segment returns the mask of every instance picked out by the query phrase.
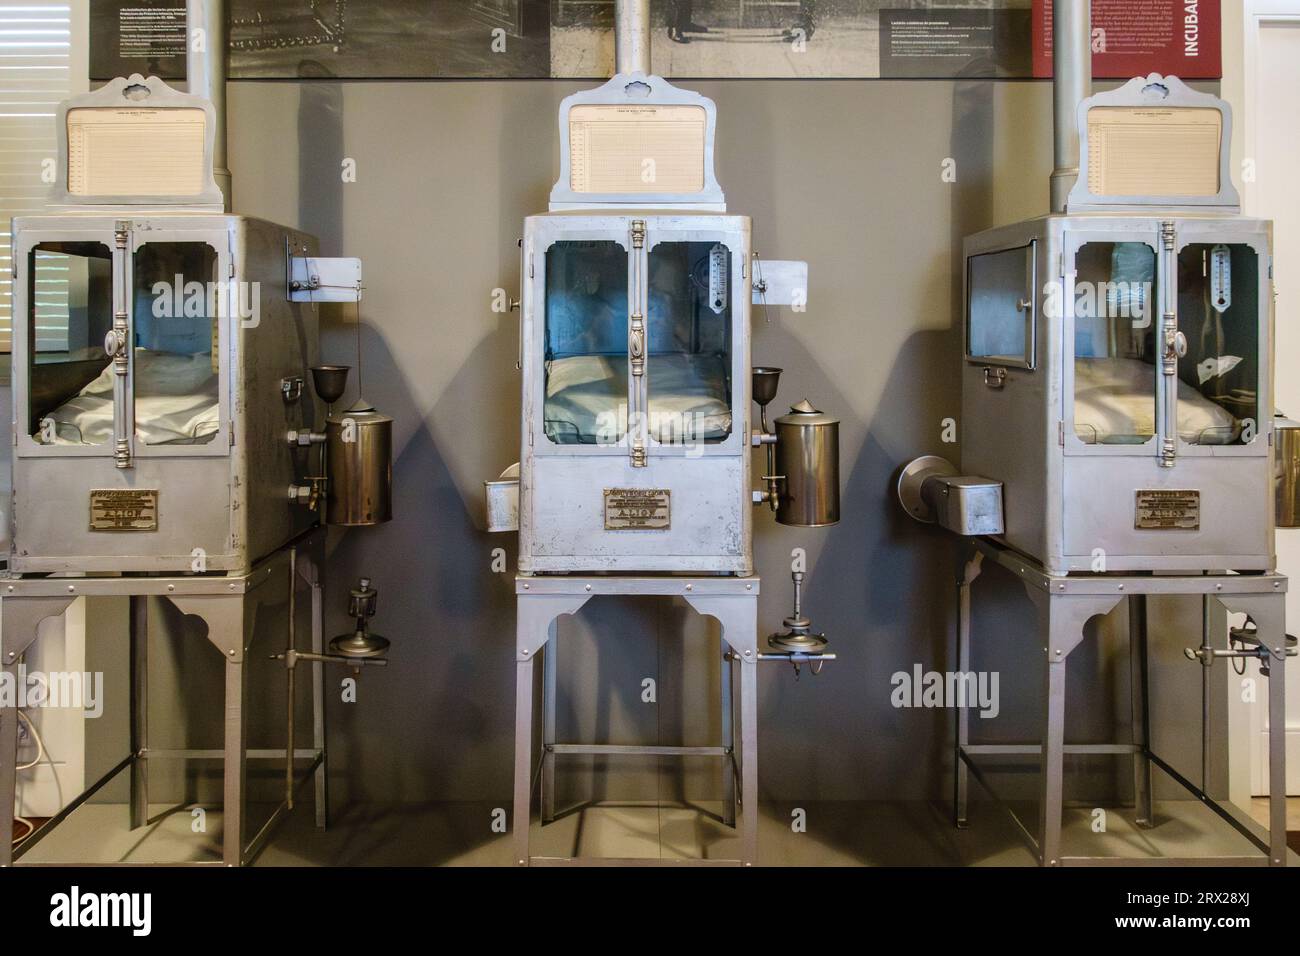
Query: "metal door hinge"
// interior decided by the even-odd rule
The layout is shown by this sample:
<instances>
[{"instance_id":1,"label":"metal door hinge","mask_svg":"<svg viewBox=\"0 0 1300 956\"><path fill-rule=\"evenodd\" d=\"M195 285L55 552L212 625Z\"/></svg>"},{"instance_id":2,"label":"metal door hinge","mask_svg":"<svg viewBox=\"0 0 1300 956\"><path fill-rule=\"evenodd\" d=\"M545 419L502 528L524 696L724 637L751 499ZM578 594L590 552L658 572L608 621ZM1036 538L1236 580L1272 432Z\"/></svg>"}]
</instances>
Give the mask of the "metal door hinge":
<instances>
[{"instance_id":1,"label":"metal door hinge","mask_svg":"<svg viewBox=\"0 0 1300 956\"><path fill-rule=\"evenodd\" d=\"M644 247L646 232L646 223L642 220L633 220L631 224L631 236L634 249L640 249Z\"/></svg>"},{"instance_id":2,"label":"metal door hinge","mask_svg":"<svg viewBox=\"0 0 1300 956\"><path fill-rule=\"evenodd\" d=\"M647 462L646 450L641 440L637 439L633 444L631 454L631 465L638 468L646 466Z\"/></svg>"},{"instance_id":3,"label":"metal door hinge","mask_svg":"<svg viewBox=\"0 0 1300 956\"><path fill-rule=\"evenodd\" d=\"M1057 427L1058 435L1058 446L1064 447L1065 441L1065 433L1064 422L1058 419Z\"/></svg>"}]
</instances>

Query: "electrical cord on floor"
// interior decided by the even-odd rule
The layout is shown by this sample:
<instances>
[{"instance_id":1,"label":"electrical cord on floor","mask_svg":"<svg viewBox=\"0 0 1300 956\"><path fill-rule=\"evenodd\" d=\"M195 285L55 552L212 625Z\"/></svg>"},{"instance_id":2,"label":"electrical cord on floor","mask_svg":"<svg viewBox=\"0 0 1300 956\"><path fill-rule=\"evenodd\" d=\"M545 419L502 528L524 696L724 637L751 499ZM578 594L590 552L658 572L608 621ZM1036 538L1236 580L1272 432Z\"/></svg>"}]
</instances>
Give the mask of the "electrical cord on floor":
<instances>
[{"instance_id":1,"label":"electrical cord on floor","mask_svg":"<svg viewBox=\"0 0 1300 956\"><path fill-rule=\"evenodd\" d=\"M14 769L18 771L32 769L44 759L46 755L45 745L37 727L28 715L19 708L16 712L20 719L24 721L37 745L38 751L36 756L30 763L19 765ZM32 821L15 813L13 818L15 822L26 826L28 830L19 836L11 836L12 843L16 844L29 836L35 831L36 827Z\"/></svg>"},{"instance_id":2,"label":"electrical cord on floor","mask_svg":"<svg viewBox=\"0 0 1300 956\"><path fill-rule=\"evenodd\" d=\"M16 710L18 715L26 724L30 733L37 744L38 750L36 757L29 763L17 766L15 769L19 771L31 769L37 765L45 757L45 747L41 736L34 723L26 713L21 710Z\"/></svg>"}]
</instances>

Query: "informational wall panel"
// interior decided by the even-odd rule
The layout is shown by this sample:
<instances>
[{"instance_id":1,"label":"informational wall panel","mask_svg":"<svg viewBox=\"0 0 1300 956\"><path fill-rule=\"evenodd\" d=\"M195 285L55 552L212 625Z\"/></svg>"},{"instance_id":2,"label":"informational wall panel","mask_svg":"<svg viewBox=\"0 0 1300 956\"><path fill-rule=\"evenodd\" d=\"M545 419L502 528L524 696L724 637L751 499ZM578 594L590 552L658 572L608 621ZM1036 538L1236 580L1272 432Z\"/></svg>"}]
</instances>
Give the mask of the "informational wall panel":
<instances>
[{"instance_id":1,"label":"informational wall panel","mask_svg":"<svg viewBox=\"0 0 1300 956\"><path fill-rule=\"evenodd\" d=\"M652 57L655 73L672 78L1019 78L1051 75L1050 0L651 0ZM613 73L613 0L230 0L230 70L232 78L605 78ZM1220 0L1093 0L1095 76L1124 78L1154 71L1190 78L1219 77ZM184 5L178 0L97 0L92 6L92 76L99 80L140 71L178 80L184 73Z\"/></svg>"}]
</instances>

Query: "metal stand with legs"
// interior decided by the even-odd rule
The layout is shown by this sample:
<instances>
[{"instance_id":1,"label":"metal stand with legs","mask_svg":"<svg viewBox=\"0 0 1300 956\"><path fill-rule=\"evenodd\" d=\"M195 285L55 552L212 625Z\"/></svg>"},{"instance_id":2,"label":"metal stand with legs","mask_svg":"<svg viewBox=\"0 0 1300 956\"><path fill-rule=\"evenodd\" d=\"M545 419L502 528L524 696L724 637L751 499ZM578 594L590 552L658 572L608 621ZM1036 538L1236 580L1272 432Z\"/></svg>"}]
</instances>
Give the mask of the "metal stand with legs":
<instances>
[{"instance_id":1,"label":"metal stand with legs","mask_svg":"<svg viewBox=\"0 0 1300 956\"><path fill-rule=\"evenodd\" d=\"M760 580L756 577L662 577L568 576L544 577L520 575L516 580L518 614L516 655L517 669L513 835L514 854L517 865L557 865L577 863L659 864L664 863L754 865L757 847L757 604ZM699 613L719 619L724 647L721 688L722 745L701 747L560 743L556 735L557 618L577 612L590 598L600 595L631 595L680 596ZM557 758L568 755L708 756L722 759L723 823L735 828L737 804L741 807L741 851L739 859L664 860L652 858L600 859L532 856L530 845L533 797L538 790L542 826L556 819L555 788ZM540 755L535 748L535 661L543 657ZM740 749L735 748L734 671L739 670Z\"/></svg>"},{"instance_id":2,"label":"metal stand with legs","mask_svg":"<svg viewBox=\"0 0 1300 956\"><path fill-rule=\"evenodd\" d=\"M986 539L979 539L958 583L958 666L964 674L970 670L970 591L986 557L1019 576L1038 609L1047 643L1035 638L1034 646L1045 656L1041 744L979 744L970 742L968 710L957 709L954 820L958 828L967 826L968 774L999 800L974 758L1001 755L1041 755L1037 832L1031 832L1016 814L1003 805L1042 866L1170 863L1286 866L1285 773L1285 576L1277 574L1055 575L1021 555ZM1195 595L1220 601L1228 610L1245 613L1256 624L1257 651L1214 650L1208 647L1208 630L1194 656L1207 665L1215 657L1258 656L1268 679L1270 798L1270 823L1267 833L1238 809L1209 796L1206 757L1199 786L1185 777L1151 749L1146 626L1146 595ZM1062 854L1061 835L1065 754L1132 755L1134 763L1136 824L1153 827L1151 773L1153 764L1198 799L1261 851L1261 855L1174 858L1074 856ZM1064 739L1066 668L1069 655L1084 640L1084 627L1091 618L1109 613L1123 601L1129 601L1133 739L1130 743L1069 745ZM1202 734L1211 730L1203 720Z\"/></svg>"},{"instance_id":3,"label":"metal stand with legs","mask_svg":"<svg viewBox=\"0 0 1300 956\"><path fill-rule=\"evenodd\" d=\"M247 748L248 661L254 639L257 614L265 607L289 605L288 648L294 650L296 594L303 582L312 591L312 650L318 653L323 646L320 569L323 565L324 532L318 528L259 563L246 575L192 575L157 577L35 577L0 579L0 666L15 686L23 656L35 641L40 621L63 614L77 597L127 596L130 600L130 752L109 771L16 845L0 840L0 866L14 863L64 820L124 770L130 770L129 816L132 830L149 824L149 762L170 759L223 759L223 821L221 865L238 866L251 861L292 806L295 792L310 776L316 782L316 824L323 828L327 822L323 663L313 663L313 739L311 748L294 747L294 696L292 680L288 681L286 747L253 751ZM203 619L207 639L225 658L223 749L152 749L148 740L148 600L155 597L168 599L180 612ZM247 760L282 760L287 767L283 800L260 829L247 843ZM12 831L17 779L17 708L0 707L0 816ZM301 777L293 773L293 760L310 761Z\"/></svg>"}]
</instances>

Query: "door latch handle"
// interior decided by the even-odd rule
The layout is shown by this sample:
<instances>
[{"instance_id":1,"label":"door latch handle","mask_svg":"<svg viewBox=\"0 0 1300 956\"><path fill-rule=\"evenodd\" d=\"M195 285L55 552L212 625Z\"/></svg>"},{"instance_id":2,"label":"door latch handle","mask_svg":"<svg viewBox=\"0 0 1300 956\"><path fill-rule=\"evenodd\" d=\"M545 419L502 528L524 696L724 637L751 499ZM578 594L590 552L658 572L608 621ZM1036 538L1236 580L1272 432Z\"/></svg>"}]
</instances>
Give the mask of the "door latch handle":
<instances>
[{"instance_id":1,"label":"door latch handle","mask_svg":"<svg viewBox=\"0 0 1300 956\"><path fill-rule=\"evenodd\" d=\"M1174 334L1172 346L1174 355L1181 358L1186 356L1188 349L1187 339L1184 333L1180 330Z\"/></svg>"},{"instance_id":2,"label":"door latch handle","mask_svg":"<svg viewBox=\"0 0 1300 956\"><path fill-rule=\"evenodd\" d=\"M995 367L987 366L983 368L983 375L984 383L987 387L995 389L1000 389L1004 387L1006 380L1006 369L999 367Z\"/></svg>"},{"instance_id":3,"label":"door latch handle","mask_svg":"<svg viewBox=\"0 0 1300 956\"><path fill-rule=\"evenodd\" d=\"M124 353L126 341L125 330L118 328L112 328L105 335L103 348L108 358L115 359Z\"/></svg>"}]
</instances>

